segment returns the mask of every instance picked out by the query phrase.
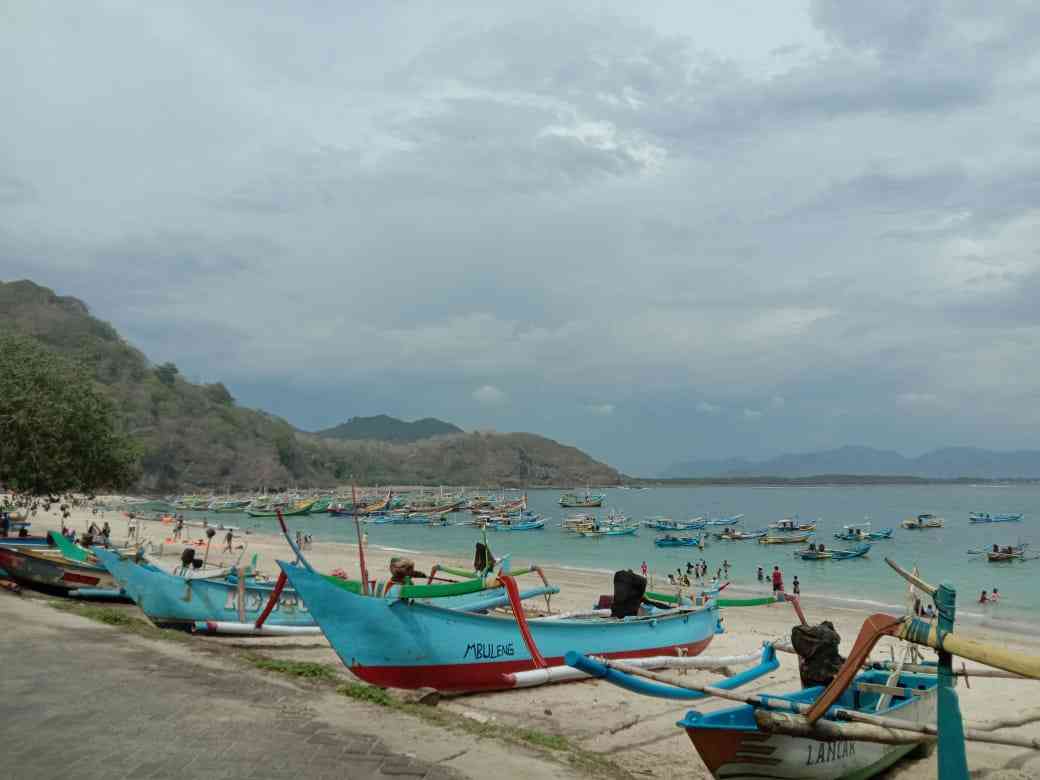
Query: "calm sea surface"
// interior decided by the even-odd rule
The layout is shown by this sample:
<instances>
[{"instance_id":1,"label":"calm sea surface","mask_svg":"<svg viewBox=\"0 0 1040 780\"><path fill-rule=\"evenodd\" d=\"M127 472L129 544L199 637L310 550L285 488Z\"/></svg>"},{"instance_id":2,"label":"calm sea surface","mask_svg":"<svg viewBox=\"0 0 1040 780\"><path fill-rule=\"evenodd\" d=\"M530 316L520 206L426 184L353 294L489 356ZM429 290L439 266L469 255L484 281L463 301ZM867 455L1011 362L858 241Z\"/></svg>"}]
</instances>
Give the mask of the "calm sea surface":
<instances>
[{"instance_id":1,"label":"calm sea surface","mask_svg":"<svg viewBox=\"0 0 1040 780\"><path fill-rule=\"evenodd\" d=\"M922 486L806 487L699 487L606 490L607 504L602 510L562 510L558 505L559 491L531 490L529 508L551 518L543 531L487 533L493 551L499 556L509 553L517 563L535 562L609 571L623 567L636 570L644 559L660 577L689 560L706 559L712 572L725 560L730 561L733 586L757 588L756 567L781 566L786 584L797 574L804 594L823 595L862 605L865 611L879 605L904 605L906 586L883 562L887 555L908 568L917 565L929 582L950 581L957 589L960 612L1040 628L1040 560L997 564L966 551L994 544L1032 543L1040 555L1040 485L930 485ZM896 527L893 540L876 542L867 557L848 561L801 561L792 554L797 545L760 545L753 541L735 542L710 541L703 552L695 548L655 548L655 532L642 527L636 537L586 539L560 530L559 521L570 512L589 511L605 516L611 507L638 520L659 514L682 520L697 515L744 515L741 527L753 531L791 514L819 522L816 539L834 547L849 546L832 538L843 524L861 522L867 516L875 528ZM419 551L440 552L456 557L471 555L481 531L471 527L443 527L366 525L370 544ZM319 515L289 518L291 528L313 534L315 542L354 540L351 518ZM208 515L212 520L251 529L275 532L275 520L235 514ZM904 518L928 511L945 518L945 528L915 532L897 527ZM967 520L970 511L1024 513L1023 522L972 526ZM1002 603L984 608L977 604L981 590L1000 588ZM469 516L459 512L448 517L460 521ZM189 519L202 519L207 513L189 513Z\"/></svg>"}]
</instances>

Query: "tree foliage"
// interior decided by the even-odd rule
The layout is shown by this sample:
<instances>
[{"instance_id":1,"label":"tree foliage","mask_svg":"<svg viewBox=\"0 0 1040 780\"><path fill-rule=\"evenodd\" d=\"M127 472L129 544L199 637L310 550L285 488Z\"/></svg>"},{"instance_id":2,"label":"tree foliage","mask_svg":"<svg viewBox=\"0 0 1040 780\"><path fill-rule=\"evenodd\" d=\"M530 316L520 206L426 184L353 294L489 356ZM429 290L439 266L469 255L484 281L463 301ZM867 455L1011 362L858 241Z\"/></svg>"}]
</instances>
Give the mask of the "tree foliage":
<instances>
[{"instance_id":1,"label":"tree foliage","mask_svg":"<svg viewBox=\"0 0 1040 780\"><path fill-rule=\"evenodd\" d=\"M90 375L84 368L61 357L32 339L20 335L0 333L0 482L15 490L36 495L53 495L71 492L91 493L103 489L125 489L137 478L137 449L128 436L118 431L116 411L112 402L94 383Z\"/></svg>"},{"instance_id":2,"label":"tree foliage","mask_svg":"<svg viewBox=\"0 0 1040 780\"><path fill-rule=\"evenodd\" d=\"M171 362L166 362L156 367L155 372L160 382L168 386L173 386L175 382L175 378L179 371L175 364Z\"/></svg>"}]
</instances>

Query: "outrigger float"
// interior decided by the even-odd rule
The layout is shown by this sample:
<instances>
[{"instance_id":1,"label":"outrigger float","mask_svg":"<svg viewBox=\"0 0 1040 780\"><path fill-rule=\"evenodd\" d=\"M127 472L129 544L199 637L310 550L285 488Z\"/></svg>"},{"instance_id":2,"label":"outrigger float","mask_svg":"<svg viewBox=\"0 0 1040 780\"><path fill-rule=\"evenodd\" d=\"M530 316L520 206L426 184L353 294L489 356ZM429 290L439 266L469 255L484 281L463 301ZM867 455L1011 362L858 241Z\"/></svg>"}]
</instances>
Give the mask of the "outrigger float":
<instances>
[{"instance_id":1,"label":"outrigger float","mask_svg":"<svg viewBox=\"0 0 1040 780\"><path fill-rule=\"evenodd\" d=\"M934 624L912 616L872 615L864 623L849 655L827 684L807 687L794 693L745 695L730 690L736 685L697 685L674 680L626 663L569 652L565 661L579 670L641 694L670 698L712 697L738 702L740 706L704 714L692 709L677 725L684 728L712 775L720 780L748 780L764 778L817 778L821 780L864 780L875 776L907 755L938 742L938 775L941 780L970 780L965 751L965 740L1039 750L1040 739L995 733L1001 728L1018 726L1040 717L1035 712L994 724L964 724L954 683L957 676L970 674L953 670L953 654L996 668L976 676L1040 678L1040 659L983 641L960 636L954 630L956 592L947 582L935 587L886 558L888 564L914 587L934 598L938 615ZM938 650L938 663L885 662L861 671L877 641L884 636L896 637L911 646L922 645Z\"/></svg>"}]
</instances>

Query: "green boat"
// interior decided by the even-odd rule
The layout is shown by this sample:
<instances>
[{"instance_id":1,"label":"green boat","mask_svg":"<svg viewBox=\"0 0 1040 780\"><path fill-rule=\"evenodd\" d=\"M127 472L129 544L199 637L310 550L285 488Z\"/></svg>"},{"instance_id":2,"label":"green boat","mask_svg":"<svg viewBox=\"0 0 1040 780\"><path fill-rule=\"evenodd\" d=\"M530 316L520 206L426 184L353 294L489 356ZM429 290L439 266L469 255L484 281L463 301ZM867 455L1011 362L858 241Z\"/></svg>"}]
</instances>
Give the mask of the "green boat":
<instances>
[{"instance_id":1,"label":"green boat","mask_svg":"<svg viewBox=\"0 0 1040 780\"><path fill-rule=\"evenodd\" d=\"M314 501L309 511L310 514L325 513L329 512L333 499L330 497L325 497Z\"/></svg>"},{"instance_id":2,"label":"green boat","mask_svg":"<svg viewBox=\"0 0 1040 780\"><path fill-rule=\"evenodd\" d=\"M273 507L264 509L247 509L246 512L250 517L276 517L279 510L283 516L307 515L311 513L312 507L316 502L312 500L297 503L291 506L277 508Z\"/></svg>"}]
</instances>

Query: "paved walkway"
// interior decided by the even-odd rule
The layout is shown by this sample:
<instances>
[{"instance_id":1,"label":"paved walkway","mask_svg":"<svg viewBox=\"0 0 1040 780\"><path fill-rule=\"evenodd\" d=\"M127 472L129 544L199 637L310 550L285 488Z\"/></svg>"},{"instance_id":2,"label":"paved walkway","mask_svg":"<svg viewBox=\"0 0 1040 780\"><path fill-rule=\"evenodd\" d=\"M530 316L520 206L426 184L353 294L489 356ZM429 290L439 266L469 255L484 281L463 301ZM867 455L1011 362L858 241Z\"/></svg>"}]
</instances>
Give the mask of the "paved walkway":
<instances>
[{"instance_id":1,"label":"paved walkway","mask_svg":"<svg viewBox=\"0 0 1040 780\"><path fill-rule=\"evenodd\" d=\"M381 738L343 727L345 723L362 721L371 710L344 698L339 708L311 706L320 694L244 669L179 643L147 641L54 609L39 601L0 593L0 742L4 747L2 776L13 780L55 778L174 778L178 779L261 778L361 780L387 778L438 780L462 777L455 769L430 764L389 749Z\"/></svg>"}]
</instances>

